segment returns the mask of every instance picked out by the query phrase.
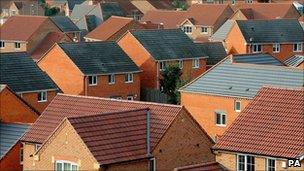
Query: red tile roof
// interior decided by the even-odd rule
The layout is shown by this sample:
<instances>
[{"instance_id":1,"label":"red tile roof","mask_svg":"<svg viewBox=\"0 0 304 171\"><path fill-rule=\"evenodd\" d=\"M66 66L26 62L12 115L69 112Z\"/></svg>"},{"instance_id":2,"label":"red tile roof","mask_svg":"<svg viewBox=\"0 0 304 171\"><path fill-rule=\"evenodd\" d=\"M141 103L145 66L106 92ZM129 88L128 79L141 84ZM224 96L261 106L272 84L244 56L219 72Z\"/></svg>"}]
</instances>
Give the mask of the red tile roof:
<instances>
[{"instance_id":1,"label":"red tile roof","mask_svg":"<svg viewBox=\"0 0 304 171\"><path fill-rule=\"evenodd\" d=\"M19 15L17 16L13 16L8 19L0 28L0 39L3 40L10 40L23 41L27 41L37 30L48 18L43 16L25 16Z\"/></svg>"},{"instance_id":2,"label":"red tile roof","mask_svg":"<svg viewBox=\"0 0 304 171\"><path fill-rule=\"evenodd\" d=\"M263 87L258 93L253 100L243 111L223 135L212 149L253 154L276 157L291 158L296 158L304 154L304 112L304 88L294 89Z\"/></svg>"},{"instance_id":3,"label":"red tile roof","mask_svg":"<svg viewBox=\"0 0 304 171\"><path fill-rule=\"evenodd\" d=\"M149 109L138 109L140 110L127 111L123 112L107 113L100 114L96 115L90 115L78 117L72 117L68 118L69 121L100 165L109 164L126 161L141 159L148 157L147 140L147 122Z\"/></svg>"},{"instance_id":4,"label":"red tile roof","mask_svg":"<svg viewBox=\"0 0 304 171\"><path fill-rule=\"evenodd\" d=\"M65 117L69 117L89 115L95 114L124 111L136 109L149 108L151 111L151 145L153 149L159 141L170 125L182 109L182 106L143 102L133 101L117 100L104 98L77 96L61 94L58 94L52 101L33 125L29 131L22 139L24 141L39 143L43 143L47 138L56 128Z\"/></svg>"},{"instance_id":5,"label":"red tile roof","mask_svg":"<svg viewBox=\"0 0 304 171\"><path fill-rule=\"evenodd\" d=\"M175 170L173 171L226 171L229 169L223 168L225 167L220 164L216 162L208 162L206 163L197 164L193 165L185 166L173 169Z\"/></svg>"}]
</instances>

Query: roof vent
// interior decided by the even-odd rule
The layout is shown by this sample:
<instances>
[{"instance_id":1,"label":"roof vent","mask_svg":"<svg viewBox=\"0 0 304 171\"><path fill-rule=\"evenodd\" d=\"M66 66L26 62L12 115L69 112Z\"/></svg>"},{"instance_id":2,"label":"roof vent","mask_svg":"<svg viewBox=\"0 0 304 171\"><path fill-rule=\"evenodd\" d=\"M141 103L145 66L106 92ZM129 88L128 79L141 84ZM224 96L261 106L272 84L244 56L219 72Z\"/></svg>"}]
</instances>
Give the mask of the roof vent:
<instances>
[{"instance_id":1,"label":"roof vent","mask_svg":"<svg viewBox=\"0 0 304 171\"><path fill-rule=\"evenodd\" d=\"M249 40L250 40L251 43L253 40L253 38L251 36Z\"/></svg>"},{"instance_id":2,"label":"roof vent","mask_svg":"<svg viewBox=\"0 0 304 171\"><path fill-rule=\"evenodd\" d=\"M249 91L249 88L247 88L246 91Z\"/></svg>"},{"instance_id":3,"label":"roof vent","mask_svg":"<svg viewBox=\"0 0 304 171\"><path fill-rule=\"evenodd\" d=\"M232 86L228 88L231 90L232 88Z\"/></svg>"},{"instance_id":4,"label":"roof vent","mask_svg":"<svg viewBox=\"0 0 304 171\"><path fill-rule=\"evenodd\" d=\"M251 27L251 30L254 31L254 27Z\"/></svg>"}]
</instances>

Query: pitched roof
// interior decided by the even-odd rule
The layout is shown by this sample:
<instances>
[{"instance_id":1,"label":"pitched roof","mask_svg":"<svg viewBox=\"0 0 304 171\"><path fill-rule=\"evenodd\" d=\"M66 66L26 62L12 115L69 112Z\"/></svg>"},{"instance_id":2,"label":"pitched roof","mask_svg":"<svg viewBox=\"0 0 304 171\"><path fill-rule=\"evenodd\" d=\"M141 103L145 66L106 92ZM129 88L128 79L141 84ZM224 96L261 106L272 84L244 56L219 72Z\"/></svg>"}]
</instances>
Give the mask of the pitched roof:
<instances>
[{"instance_id":1,"label":"pitched roof","mask_svg":"<svg viewBox=\"0 0 304 171\"><path fill-rule=\"evenodd\" d=\"M78 27L74 24L70 18L66 16L57 16L53 17L50 17L51 21L53 21L59 29L63 32L78 32L80 31Z\"/></svg>"},{"instance_id":2,"label":"pitched roof","mask_svg":"<svg viewBox=\"0 0 304 171\"><path fill-rule=\"evenodd\" d=\"M172 4L171 0L147 0L148 2L156 8L158 9L162 9L173 10L174 8Z\"/></svg>"},{"instance_id":3,"label":"pitched roof","mask_svg":"<svg viewBox=\"0 0 304 171\"><path fill-rule=\"evenodd\" d=\"M238 63L244 63L257 64L268 65L285 66L285 64L283 63L275 57L267 53L258 53L254 54L247 54L237 55L233 55L233 62Z\"/></svg>"},{"instance_id":4,"label":"pitched roof","mask_svg":"<svg viewBox=\"0 0 304 171\"><path fill-rule=\"evenodd\" d=\"M295 55L285 60L284 63L288 65L288 66L297 67L304 62L304 55Z\"/></svg>"},{"instance_id":5,"label":"pitched roof","mask_svg":"<svg viewBox=\"0 0 304 171\"><path fill-rule=\"evenodd\" d=\"M204 57L206 56L193 42L181 29L158 29L156 30L134 30L130 31L131 33L142 45L152 56L155 60L159 60L182 59Z\"/></svg>"},{"instance_id":6,"label":"pitched roof","mask_svg":"<svg viewBox=\"0 0 304 171\"><path fill-rule=\"evenodd\" d=\"M227 53L222 43L220 42L206 42L204 43L196 43L197 47L199 48L208 56L207 61L207 65L214 65L219 62L227 56Z\"/></svg>"},{"instance_id":7,"label":"pitched roof","mask_svg":"<svg viewBox=\"0 0 304 171\"><path fill-rule=\"evenodd\" d=\"M263 87L258 93L251 103L246 107L224 134L224 135L220 137L213 149L225 150L230 151L283 158L298 158L304 154L303 145L304 147L304 117L303 113L304 109L304 98L303 100L304 92L304 88L294 89Z\"/></svg>"},{"instance_id":8,"label":"pitched roof","mask_svg":"<svg viewBox=\"0 0 304 171\"><path fill-rule=\"evenodd\" d=\"M69 121L86 145L100 165L108 164L126 161L131 161L137 159L142 159L148 157L148 153L147 142L148 120L148 115L149 109L138 109L140 110L127 111L84 116L78 117L72 117L68 118Z\"/></svg>"},{"instance_id":9,"label":"pitched roof","mask_svg":"<svg viewBox=\"0 0 304 171\"><path fill-rule=\"evenodd\" d=\"M26 92L30 91L51 90L58 90L58 88L54 82L49 78L47 74L42 71L27 53L23 52L13 52L11 53L1 53L0 58L1 67L0 68L1 73L0 82L2 84L6 84L15 92Z\"/></svg>"},{"instance_id":10,"label":"pitched roof","mask_svg":"<svg viewBox=\"0 0 304 171\"><path fill-rule=\"evenodd\" d=\"M211 36L211 40L214 41L224 41L227 37L233 26L235 22L234 20L227 20L215 33Z\"/></svg>"},{"instance_id":11,"label":"pitched roof","mask_svg":"<svg viewBox=\"0 0 304 171\"><path fill-rule=\"evenodd\" d=\"M16 144L26 131L29 127L29 124L5 123L0 122L0 137L1 135L0 142L0 159L2 159L11 148Z\"/></svg>"},{"instance_id":12,"label":"pitched roof","mask_svg":"<svg viewBox=\"0 0 304 171\"><path fill-rule=\"evenodd\" d=\"M27 16L20 15L16 16L13 16L9 17L7 21L0 27L0 33L1 31L0 38L2 40L8 40L23 41L27 41L37 30L48 18L43 16Z\"/></svg>"},{"instance_id":13,"label":"pitched roof","mask_svg":"<svg viewBox=\"0 0 304 171\"><path fill-rule=\"evenodd\" d=\"M109 17L113 15L118 16L124 16L126 15L123 10L119 4L115 2L110 2L112 3L102 3L100 4L101 6L103 17L104 20L108 19Z\"/></svg>"},{"instance_id":14,"label":"pitched roof","mask_svg":"<svg viewBox=\"0 0 304 171\"><path fill-rule=\"evenodd\" d=\"M217 162L205 162L207 163L203 163L191 165L175 168L174 171L226 171L229 170L223 167L225 166L223 166Z\"/></svg>"},{"instance_id":15,"label":"pitched roof","mask_svg":"<svg viewBox=\"0 0 304 171\"><path fill-rule=\"evenodd\" d=\"M62 94L58 94L53 100L47 107L31 128L27 133L21 140L31 142L43 143L48 137L56 128L60 123L64 117L69 117L89 115L105 113L114 112L118 112L137 109L149 108L151 112L151 149L153 149L182 109L181 106L174 105L160 104L148 102L131 101L92 97L78 96L68 95Z\"/></svg>"},{"instance_id":16,"label":"pitched roof","mask_svg":"<svg viewBox=\"0 0 304 171\"><path fill-rule=\"evenodd\" d=\"M146 0L142 0L138 1L139 0L135 1L137 0L133 1L135 0L131 1L132 4L138 8L136 9L138 9L144 14L148 11L152 10L156 10L157 9Z\"/></svg>"},{"instance_id":17,"label":"pitched roof","mask_svg":"<svg viewBox=\"0 0 304 171\"><path fill-rule=\"evenodd\" d=\"M261 87L265 85L281 86L288 87L303 87L304 83L303 77L304 71L300 69L281 66L261 65L241 63L233 63L230 57L227 57L219 63L196 79L185 86L181 88L181 91L214 95L236 97L252 99L256 94Z\"/></svg>"},{"instance_id":18,"label":"pitched roof","mask_svg":"<svg viewBox=\"0 0 304 171\"><path fill-rule=\"evenodd\" d=\"M112 41L104 41L102 42L92 42L70 43L62 43L58 44L67 55L85 75L98 74L123 73L128 72L137 72L140 70L137 66L122 49L118 46L116 42Z\"/></svg>"},{"instance_id":19,"label":"pitched roof","mask_svg":"<svg viewBox=\"0 0 304 171\"><path fill-rule=\"evenodd\" d=\"M294 42L303 42L304 38L304 32L298 20L294 19L277 19L273 20L237 20L236 22L242 33L247 43L269 43Z\"/></svg>"}]
</instances>

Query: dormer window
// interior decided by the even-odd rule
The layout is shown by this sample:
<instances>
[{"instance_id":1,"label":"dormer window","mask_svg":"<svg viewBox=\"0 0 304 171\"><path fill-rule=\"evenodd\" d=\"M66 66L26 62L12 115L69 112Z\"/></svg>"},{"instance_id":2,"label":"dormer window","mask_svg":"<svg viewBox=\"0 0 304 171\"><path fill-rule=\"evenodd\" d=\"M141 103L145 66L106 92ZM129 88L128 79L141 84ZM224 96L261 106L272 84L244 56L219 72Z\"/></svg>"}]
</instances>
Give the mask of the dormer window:
<instances>
[{"instance_id":1,"label":"dormer window","mask_svg":"<svg viewBox=\"0 0 304 171\"><path fill-rule=\"evenodd\" d=\"M186 26L183 26L182 30L187 34L192 34L192 26L188 25L184 25Z\"/></svg>"},{"instance_id":2,"label":"dormer window","mask_svg":"<svg viewBox=\"0 0 304 171\"><path fill-rule=\"evenodd\" d=\"M19 49L18 50L22 47L21 46L20 42L15 42L15 49Z\"/></svg>"}]
</instances>

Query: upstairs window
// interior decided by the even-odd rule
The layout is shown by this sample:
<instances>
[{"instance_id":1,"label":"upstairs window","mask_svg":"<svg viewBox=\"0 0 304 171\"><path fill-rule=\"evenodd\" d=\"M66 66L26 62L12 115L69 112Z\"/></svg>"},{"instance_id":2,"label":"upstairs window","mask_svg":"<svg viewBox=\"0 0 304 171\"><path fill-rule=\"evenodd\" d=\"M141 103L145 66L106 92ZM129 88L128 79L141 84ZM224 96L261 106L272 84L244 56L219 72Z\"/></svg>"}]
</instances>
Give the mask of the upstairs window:
<instances>
[{"instance_id":1,"label":"upstairs window","mask_svg":"<svg viewBox=\"0 0 304 171\"><path fill-rule=\"evenodd\" d=\"M90 86L97 85L97 76L95 75L90 76L88 77L89 81L89 84Z\"/></svg>"},{"instance_id":2,"label":"upstairs window","mask_svg":"<svg viewBox=\"0 0 304 171\"><path fill-rule=\"evenodd\" d=\"M273 43L273 52L276 53L280 52L280 44L279 43L275 43L274 45Z\"/></svg>"},{"instance_id":3,"label":"upstairs window","mask_svg":"<svg viewBox=\"0 0 304 171\"><path fill-rule=\"evenodd\" d=\"M66 161L56 161L55 164L55 171L78 171L79 169L77 164L72 162Z\"/></svg>"},{"instance_id":4,"label":"upstairs window","mask_svg":"<svg viewBox=\"0 0 304 171\"><path fill-rule=\"evenodd\" d=\"M38 93L38 102L46 102L47 100L47 92L46 91L42 91Z\"/></svg>"},{"instance_id":5,"label":"upstairs window","mask_svg":"<svg viewBox=\"0 0 304 171\"><path fill-rule=\"evenodd\" d=\"M179 60L179 68L182 69L183 67L183 60Z\"/></svg>"},{"instance_id":6,"label":"upstairs window","mask_svg":"<svg viewBox=\"0 0 304 171\"><path fill-rule=\"evenodd\" d=\"M295 43L293 47L293 51L296 52L302 52L302 43Z\"/></svg>"},{"instance_id":7,"label":"upstairs window","mask_svg":"<svg viewBox=\"0 0 304 171\"><path fill-rule=\"evenodd\" d=\"M216 111L215 113L216 117L215 115L216 119L216 125L219 126L226 126L226 113L222 111Z\"/></svg>"},{"instance_id":8,"label":"upstairs window","mask_svg":"<svg viewBox=\"0 0 304 171\"><path fill-rule=\"evenodd\" d=\"M41 144L35 144L35 151L38 151L41 146Z\"/></svg>"},{"instance_id":9,"label":"upstairs window","mask_svg":"<svg viewBox=\"0 0 304 171\"><path fill-rule=\"evenodd\" d=\"M199 59L193 59L192 64L192 68L199 68Z\"/></svg>"},{"instance_id":10,"label":"upstairs window","mask_svg":"<svg viewBox=\"0 0 304 171\"><path fill-rule=\"evenodd\" d=\"M4 41L0 41L0 48L3 49L5 48L5 42Z\"/></svg>"},{"instance_id":11,"label":"upstairs window","mask_svg":"<svg viewBox=\"0 0 304 171\"><path fill-rule=\"evenodd\" d=\"M132 83L133 81L133 74L132 73L129 73L125 74L125 82L128 83Z\"/></svg>"},{"instance_id":12,"label":"upstairs window","mask_svg":"<svg viewBox=\"0 0 304 171\"><path fill-rule=\"evenodd\" d=\"M127 100L129 100L133 101L134 100L134 96L132 95L128 95L127 98Z\"/></svg>"},{"instance_id":13,"label":"upstairs window","mask_svg":"<svg viewBox=\"0 0 304 171\"><path fill-rule=\"evenodd\" d=\"M267 160L266 163L266 171L276 171L275 159L273 159L267 158L269 159L265 159Z\"/></svg>"},{"instance_id":14,"label":"upstairs window","mask_svg":"<svg viewBox=\"0 0 304 171\"><path fill-rule=\"evenodd\" d=\"M208 27L203 27L202 26L201 31L203 34L207 34L208 32Z\"/></svg>"},{"instance_id":15,"label":"upstairs window","mask_svg":"<svg viewBox=\"0 0 304 171\"><path fill-rule=\"evenodd\" d=\"M192 26L183 26L183 29L182 30L187 34L191 34L192 32Z\"/></svg>"},{"instance_id":16,"label":"upstairs window","mask_svg":"<svg viewBox=\"0 0 304 171\"><path fill-rule=\"evenodd\" d=\"M241 110L241 102L236 100L234 106L234 108L236 112L240 112Z\"/></svg>"},{"instance_id":17,"label":"upstairs window","mask_svg":"<svg viewBox=\"0 0 304 171\"><path fill-rule=\"evenodd\" d=\"M262 51L262 47L261 44L253 44L252 47L252 53L260 53Z\"/></svg>"},{"instance_id":18,"label":"upstairs window","mask_svg":"<svg viewBox=\"0 0 304 171\"><path fill-rule=\"evenodd\" d=\"M247 155L237 155L237 171L254 171L255 169L255 158L253 156Z\"/></svg>"},{"instance_id":19,"label":"upstairs window","mask_svg":"<svg viewBox=\"0 0 304 171\"><path fill-rule=\"evenodd\" d=\"M245 3L253 3L253 0L245 0Z\"/></svg>"},{"instance_id":20,"label":"upstairs window","mask_svg":"<svg viewBox=\"0 0 304 171\"><path fill-rule=\"evenodd\" d=\"M165 61L161 61L160 63L159 61L159 65L160 71L161 71L165 70L166 64L166 62Z\"/></svg>"},{"instance_id":21,"label":"upstairs window","mask_svg":"<svg viewBox=\"0 0 304 171\"><path fill-rule=\"evenodd\" d=\"M115 84L115 75L113 74L109 75L108 76L108 83L111 84Z\"/></svg>"},{"instance_id":22,"label":"upstairs window","mask_svg":"<svg viewBox=\"0 0 304 171\"><path fill-rule=\"evenodd\" d=\"M15 49L20 49L21 47L21 46L20 42L15 42Z\"/></svg>"}]
</instances>

